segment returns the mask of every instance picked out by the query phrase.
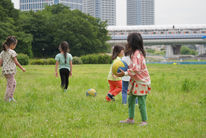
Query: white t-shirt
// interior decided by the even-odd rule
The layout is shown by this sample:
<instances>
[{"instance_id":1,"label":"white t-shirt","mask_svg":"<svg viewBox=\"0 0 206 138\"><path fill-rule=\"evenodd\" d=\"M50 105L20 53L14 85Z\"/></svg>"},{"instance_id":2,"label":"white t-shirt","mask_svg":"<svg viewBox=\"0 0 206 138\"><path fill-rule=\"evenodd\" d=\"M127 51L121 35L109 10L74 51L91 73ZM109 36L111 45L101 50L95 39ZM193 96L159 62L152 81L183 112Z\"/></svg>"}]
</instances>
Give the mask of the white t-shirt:
<instances>
[{"instance_id":1,"label":"white t-shirt","mask_svg":"<svg viewBox=\"0 0 206 138\"><path fill-rule=\"evenodd\" d=\"M14 50L10 49L6 50L8 51L2 51L0 54L0 59L4 60L3 61L2 73L3 75L10 74L16 74L16 64L14 62L13 58L17 56L17 54Z\"/></svg>"},{"instance_id":2,"label":"white t-shirt","mask_svg":"<svg viewBox=\"0 0 206 138\"><path fill-rule=\"evenodd\" d=\"M131 63L131 61L129 56L126 56L122 57L122 60L127 63L128 67ZM130 76L126 76L122 77L122 80L125 81L130 81Z\"/></svg>"}]
</instances>

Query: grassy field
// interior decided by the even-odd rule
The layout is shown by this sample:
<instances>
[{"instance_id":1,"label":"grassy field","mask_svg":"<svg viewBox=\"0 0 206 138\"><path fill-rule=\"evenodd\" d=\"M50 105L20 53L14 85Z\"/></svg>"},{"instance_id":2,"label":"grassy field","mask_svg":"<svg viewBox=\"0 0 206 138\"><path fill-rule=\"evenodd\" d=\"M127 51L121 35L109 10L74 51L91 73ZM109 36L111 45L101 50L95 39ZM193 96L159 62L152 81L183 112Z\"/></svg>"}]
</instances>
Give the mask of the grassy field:
<instances>
[{"instance_id":1,"label":"grassy field","mask_svg":"<svg viewBox=\"0 0 206 138\"><path fill-rule=\"evenodd\" d=\"M70 79L70 89L68 93L63 93L59 86L60 84L60 78L55 78L54 73L54 66L25 66L28 72L24 73L19 70L16 76L17 86L14 96L18 103L6 103L3 99L6 85L6 81L1 75L0 80L0 138L13 137L11 138L20 137L89 137L117 138L122 137L159 137L163 138L168 137L191 137L200 138L206 137L206 65L148 65L152 81L152 92L147 99L148 121L149 125L142 127L137 126L137 123L141 121L138 105L135 113L135 125L120 124L119 121L128 118L128 107L121 104L121 94L116 97L116 101L108 103L104 99L108 89L107 77L110 65L75 65L73 68L73 75ZM86 97L85 93L88 88L93 88L97 90L97 97Z\"/></svg>"}]
</instances>

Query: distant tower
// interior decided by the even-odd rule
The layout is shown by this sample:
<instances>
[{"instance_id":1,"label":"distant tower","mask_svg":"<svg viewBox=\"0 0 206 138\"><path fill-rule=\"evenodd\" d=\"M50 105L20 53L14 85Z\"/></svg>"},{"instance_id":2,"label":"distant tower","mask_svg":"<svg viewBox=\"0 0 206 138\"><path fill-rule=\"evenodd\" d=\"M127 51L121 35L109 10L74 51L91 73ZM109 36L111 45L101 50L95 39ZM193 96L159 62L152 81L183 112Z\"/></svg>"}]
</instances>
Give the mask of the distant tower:
<instances>
[{"instance_id":1,"label":"distant tower","mask_svg":"<svg viewBox=\"0 0 206 138\"><path fill-rule=\"evenodd\" d=\"M154 0L127 0L127 25L154 25Z\"/></svg>"},{"instance_id":2,"label":"distant tower","mask_svg":"<svg viewBox=\"0 0 206 138\"><path fill-rule=\"evenodd\" d=\"M88 14L94 17L98 17L99 18L103 21L108 21L106 22L110 25L116 25L116 0L83 0L83 6L82 10L83 12Z\"/></svg>"},{"instance_id":3,"label":"distant tower","mask_svg":"<svg viewBox=\"0 0 206 138\"><path fill-rule=\"evenodd\" d=\"M29 10L36 11L41 10L45 8L45 6L49 5L58 4L62 4L66 6L70 7L71 10L76 9L80 10L81 12L82 10L82 0L20 0L20 10L23 11L31 11Z\"/></svg>"}]
</instances>

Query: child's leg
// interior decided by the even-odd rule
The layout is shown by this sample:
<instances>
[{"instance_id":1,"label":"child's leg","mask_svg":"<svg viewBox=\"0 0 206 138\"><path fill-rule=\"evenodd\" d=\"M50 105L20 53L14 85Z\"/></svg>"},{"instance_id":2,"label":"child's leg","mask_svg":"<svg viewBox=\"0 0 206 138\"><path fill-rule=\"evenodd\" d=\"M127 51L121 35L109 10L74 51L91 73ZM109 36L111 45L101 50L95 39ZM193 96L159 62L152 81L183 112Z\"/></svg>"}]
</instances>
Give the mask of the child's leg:
<instances>
[{"instance_id":1,"label":"child's leg","mask_svg":"<svg viewBox=\"0 0 206 138\"><path fill-rule=\"evenodd\" d=\"M110 81L110 79L108 82L110 86L110 88L109 93L112 94L111 92L115 90L116 86L115 87L114 81Z\"/></svg>"},{"instance_id":2,"label":"child's leg","mask_svg":"<svg viewBox=\"0 0 206 138\"><path fill-rule=\"evenodd\" d=\"M138 104L138 98L136 98L136 104Z\"/></svg>"},{"instance_id":3,"label":"child's leg","mask_svg":"<svg viewBox=\"0 0 206 138\"><path fill-rule=\"evenodd\" d=\"M5 98L5 101L8 101L8 99L13 97L14 89L15 91L16 82L14 78L14 75L9 74L5 75L5 76L7 80L7 86L5 96L4 100Z\"/></svg>"},{"instance_id":4,"label":"child's leg","mask_svg":"<svg viewBox=\"0 0 206 138\"><path fill-rule=\"evenodd\" d=\"M61 87L64 89L66 85L66 74L64 69L60 69L59 72L60 72L61 82Z\"/></svg>"},{"instance_id":5,"label":"child's leg","mask_svg":"<svg viewBox=\"0 0 206 138\"><path fill-rule=\"evenodd\" d=\"M142 119L142 121L146 121L147 120L147 116L146 105L146 96L148 95L143 95L145 96L138 96L138 102L141 115Z\"/></svg>"},{"instance_id":6,"label":"child's leg","mask_svg":"<svg viewBox=\"0 0 206 138\"><path fill-rule=\"evenodd\" d=\"M69 74L70 72L67 68L65 71L65 76L66 74L65 78L66 76L65 81L65 89L67 89L69 84Z\"/></svg>"},{"instance_id":7,"label":"child's leg","mask_svg":"<svg viewBox=\"0 0 206 138\"><path fill-rule=\"evenodd\" d=\"M113 81L108 80L109 86L110 84L110 89L108 93L106 94L110 93L111 95L113 94L109 92L112 92L115 88L114 84L113 86ZM106 98L107 101L111 101L111 100L107 95Z\"/></svg>"},{"instance_id":8,"label":"child's leg","mask_svg":"<svg viewBox=\"0 0 206 138\"><path fill-rule=\"evenodd\" d=\"M113 80L112 85L115 86L115 89L110 92L111 94L115 96L119 94L122 90L122 81L121 80L119 81L114 81Z\"/></svg>"},{"instance_id":9,"label":"child's leg","mask_svg":"<svg viewBox=\"0 0 206 138\"><path fill-rule=\"evenodd\" d=\"M135 106L136 96L132 95L129 95L128 101L129 111L129 119L133 119L134 117Z\"/></svg>"},{"instance_id":10,"label":"child's leg","mask_svg":"<svg viewBox=\"0 0 206 138\"><path fill-rule=\"evenodd\" d=\"M12 77L13 82L11 94L10 96L13 97L15 90L16 86L16 82L14 74Z\"/></svg>"},{"instance_id":11,"label":"child's leg","mask_svg":"<svg viewBox=\"0 0 206 138\"><path fill-rule=\"evenodd\" d=\"M127 104L127 91L129 82L127 81L122 81L122 104Z\"/></svg>"}]
</instances>

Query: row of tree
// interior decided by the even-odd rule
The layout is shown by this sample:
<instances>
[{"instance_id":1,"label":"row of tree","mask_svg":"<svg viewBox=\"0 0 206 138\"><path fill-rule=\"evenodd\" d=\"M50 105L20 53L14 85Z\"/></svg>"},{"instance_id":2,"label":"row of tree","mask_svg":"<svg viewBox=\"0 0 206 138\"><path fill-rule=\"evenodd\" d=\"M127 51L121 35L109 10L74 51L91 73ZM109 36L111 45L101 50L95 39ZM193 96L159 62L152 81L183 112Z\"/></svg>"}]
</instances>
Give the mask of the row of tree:
<instances>
[{"instance_id":1,"label":"row of tree","mask_svg":"<svg viewBox=\"0 0 206 138\"><path fill-rule=\"evenodd\" d=\"M15 35L18 40L18 45L16 49L17 53L24 53L30 56L39 57L53 57L58 51L58 46L60 42L65 40L69 42L70 47L70 51L72 55L77 56L94 53L103 52L107 50L107 46L106 41L110 39L107 35L108 31L106 29L107 24L99 19L93 17L85 14L78 10L71 10L67 7L60 4L46 7L44 10L36 12L31 11L27 12L22 12L18 10L14 9L13 5L10 0L0 0L0 41L1 43L5 40L8 35Z\"/></svg>"}]
</instances>

